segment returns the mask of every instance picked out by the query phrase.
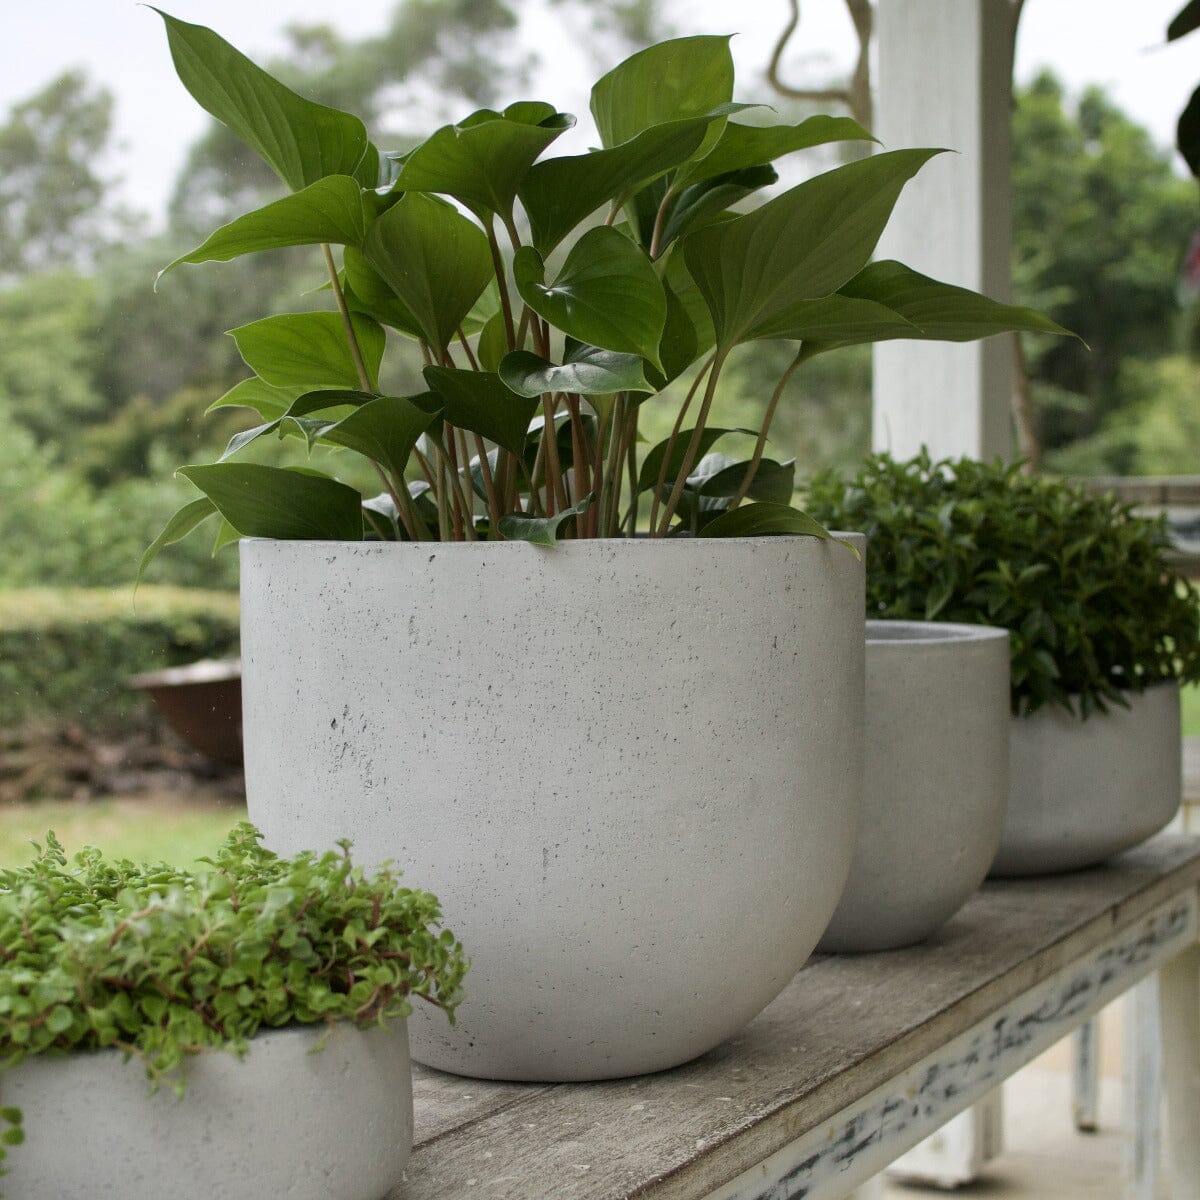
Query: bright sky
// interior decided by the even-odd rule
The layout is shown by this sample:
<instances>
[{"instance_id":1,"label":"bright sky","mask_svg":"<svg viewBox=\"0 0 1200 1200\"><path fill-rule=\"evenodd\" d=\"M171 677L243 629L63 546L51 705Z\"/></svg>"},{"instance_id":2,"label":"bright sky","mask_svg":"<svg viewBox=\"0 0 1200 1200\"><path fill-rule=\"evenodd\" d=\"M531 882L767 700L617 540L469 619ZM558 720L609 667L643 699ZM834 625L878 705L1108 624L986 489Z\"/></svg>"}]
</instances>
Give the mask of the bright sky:
<instances>
[{"instance_id":1,"label":"bright sky","mask_svg":"<svg viewBox=\"0 0 1200 1200\"><path fill-rule=\"evenodd\" d=\"M188 142L202 130L205 118L174 78L160 21L150 9L126 0L0 0L0 114L70 66L83 65L118 96L117 127L124 148L116 166L136 207L160 211ZM1160 145L1172 145L1175 119L1200 79L1200 34L1163 48L1166 25L1184 0L1027 0L1018 49L1017 78L1025 81L1043 65L1051 65L1075 90L1092 81L1105 84L1123 107L1150 128ZM348 36L364 36L380 29L395 0L169 0L161 0L175 16L211 26L244 52L261 60L283 49L282 27L292 22L329 22ZM734 45L741 77L760 75L787 9L784 0L668 0L667 6L682 32L741 32ZM786 76L813 80L850 59L854 39L841 0L804 0L802 24ZM563 62L563 37L558 27L549 33L537 4L524 32L529 46L543 40L542 60L557 59L539 81L538 92L564 107L586 106L586 96L578 94L575 83L587 70L578 54Z\"/></svg>"}]
</instances>

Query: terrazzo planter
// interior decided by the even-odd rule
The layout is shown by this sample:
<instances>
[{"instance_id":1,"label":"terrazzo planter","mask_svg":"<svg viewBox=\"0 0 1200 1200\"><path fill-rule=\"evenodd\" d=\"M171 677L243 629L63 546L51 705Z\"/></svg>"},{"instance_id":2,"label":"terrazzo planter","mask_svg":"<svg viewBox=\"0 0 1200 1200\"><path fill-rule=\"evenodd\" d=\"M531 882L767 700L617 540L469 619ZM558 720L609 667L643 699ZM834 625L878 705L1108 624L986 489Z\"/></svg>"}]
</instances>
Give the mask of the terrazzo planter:
<instances>
[{"instance_id":1,"label":"terrazzo planter","mask_svg":"<svg viewBox=\"0 0 1200 1200\"><path fill-rule=\"evenodd\" d=\"M976 625L868 620L866 640L866 694L863 804L849 879L819 949L828 952L868 952L902 947L926 938L951 917L982 882L998 848L1008 791L1009 741L1009 641L1007 631Z\"/></svg>"},{"instance_id":2,"label":"terrazzo planter","mask_svg":"<svg viewBox=\"0 0 1200 1200\"><path fill-rule=\"evenodd\" d=\"M1094 714L1083 720L1057 707L1044 707L1029 717L1012 718L1010 799L1001 845L991 873L1004 876L1049 874L1092 866L1145 840L1169 823L1181 803L1181 740L1179 684L1169 681L1129 695L1129 709L1111 705L1108 714Z\"/></svg>"},{"instance_id":3,"label":"terrazzo planter","mask_svg":"<svg viewBox=\"0 0 1200 1200\"><path fill-rule=\"evenodd\" d=\"M258 1033L241 1061L227 1052L205 1053L186 1061L187 1092L179 1101L167 1086L151 1096L142 1066L113 1049L61 1057L37 1056L0 1075L0 1102L22 1108L25 1144L10 1148L0 1189L13 1200L154 1200L201 1196L235 1200L286 1197L290 1200L379 1200L401 1181L411 1148L413 1126L411 1074L404 1020L364 1032L339 1024L318 1053L309 1053L325 1032L324 1027L290 1028Z\"/></svg>"},{"instance_id":4,"label":"terrazzo planter","mask_svg":"<svg viewBox=\"0 0 1200 1200\"><path fill-rule=\"evenodd\" d=\"M394 860L439 896L445 917L473 961L455 1028L418 1011L410 1021L414 1059L441 1069L492 1078L570 1080L615 1077L669 1068L709 1050L750 1020L781 991L815 946L846 880L860 793L863 684L863 566L844 546L809 538L568 541L550 550L522 543L461 544L242 542L242 619L247 787L251 817L280 853L353 837L356 861Z\"/></svg>"}]
</instances>

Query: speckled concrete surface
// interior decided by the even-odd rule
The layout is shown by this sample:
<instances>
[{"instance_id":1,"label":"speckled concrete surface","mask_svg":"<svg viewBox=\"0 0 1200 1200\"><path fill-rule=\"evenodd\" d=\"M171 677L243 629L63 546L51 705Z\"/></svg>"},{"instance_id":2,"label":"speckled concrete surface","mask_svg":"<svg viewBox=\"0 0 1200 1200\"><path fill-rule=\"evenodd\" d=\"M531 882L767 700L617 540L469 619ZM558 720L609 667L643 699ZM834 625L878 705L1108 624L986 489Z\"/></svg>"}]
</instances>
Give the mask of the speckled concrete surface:
<instances>
[{"instance_id":1,"label":"speckled concrete surface","mask_svg":"<svg viewBox=\"0 0 1200 1200\"><path fill-rule=\"evenodd\" d=\"M843 546L808 538L572 542L550 549L523 544L375 544L242 542L242 611L248 810L273 848L286 852L351 836L359 862L394 858L413 882L436 892L473 962L456 1028L417 1012L410 1027L415 1059L435 1067L494 1078L602 1078L654 1071L690 1059L730 1036L777 995L808 955L831 915L847 872L860 795L864 649L862 563Z\"/></svg>"}]
</instances>

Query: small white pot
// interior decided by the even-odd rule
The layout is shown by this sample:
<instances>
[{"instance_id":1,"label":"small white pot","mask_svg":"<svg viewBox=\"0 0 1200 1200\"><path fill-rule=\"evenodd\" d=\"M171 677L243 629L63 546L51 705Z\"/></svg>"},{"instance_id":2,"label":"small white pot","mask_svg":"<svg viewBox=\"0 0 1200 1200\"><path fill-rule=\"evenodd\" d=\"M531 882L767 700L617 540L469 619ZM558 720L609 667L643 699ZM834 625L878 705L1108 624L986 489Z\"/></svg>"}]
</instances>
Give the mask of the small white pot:
<instances>
[{"instance_id":1,"label":"small white pot","mask_svg":"<svg viewBox=\"0 0 1200 1200\"><path fill-rule=\"evenodd\" d=\"M571 541L549 549L522 543L459 544L242 542L242 618L247 788L250 814L274 849L287 854L350 837L366 866L389 858L440 897L446 923L462 941L472 964L456 1026L418 1009L409 1023L415 1060L444 1070L493 1078L564 1080L616 1077L669 1068L709 1050L747 1023L779 993L809 955L835 906L848 869L861 785L863 566L843 545L802 538Z\"/></svg>"},{"instance_id":2,"label":"small white pot","mask_svg":"<svg viewBox=\"0 0 1200 1200\"><path fill-rule=\"evenodd\" d=\"M1047 874L1092 866L1143 841L1170 822L1181 803L1181 740L1179 684L1169 681L1129 695L1129 709L1110 704L1107 714L1094 713L1084 721L1056 706L1045 706L1029 717L1012 718L1011 792L1002 843L991 873L1002 876Z\"/></svg>"},{"instance_id":3,"label":"small white pot","mask_svg":"<svg viewBox=\"0 0 1200 1200\"><path fill-rule=\"evenodd\" d=\"M866 645L866 731L863 805L847 887L818 949L827 952L865 952L895 948L923 940L949 919L982 882L998 846L1008 792L1009 722L1009 640L1007 631L976 625L896 621L868 621Z\"/></svg>"},{"instance_id":4,"label":"small white pot","mask_svg":"<svg viewBox=\"0 0 1200 1200\"><path fill-rule=\"evenodd\" d=\"M339 1024L318 1053L309 1052L325 1032L324 1027L287 1028L258 1033L241 1061L226 1051L206 1052L185 1061L186 1091L181 1100L165 1085L152 1095L141 1063L113 1049L61 1056L35 1056L0 1075L0 1103L21 1108L26 1142L10 1148L0 1189L10 1200L162 1200L166 1197L211 1197L223 1200L379 1200L401 1181L411 1148L413 1127L411 1072L404 1020L366 1031Z\"/></svg>"}]
</instances>

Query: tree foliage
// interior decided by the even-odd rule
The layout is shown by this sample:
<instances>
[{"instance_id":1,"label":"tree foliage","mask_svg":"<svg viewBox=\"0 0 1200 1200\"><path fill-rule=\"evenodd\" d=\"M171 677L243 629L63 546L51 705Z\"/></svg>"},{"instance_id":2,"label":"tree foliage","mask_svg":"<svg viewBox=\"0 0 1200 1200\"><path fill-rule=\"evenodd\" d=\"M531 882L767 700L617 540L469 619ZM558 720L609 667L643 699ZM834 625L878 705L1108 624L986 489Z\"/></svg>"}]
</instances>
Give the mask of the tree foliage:
<instances>
[{"instance_id":1,"label":"tree foliage","mask_svg":"<svg viewBox=\"0 0 1200 1200\"><path fill-rule=\"evenodd\" d=\"M1014 283L1021 300L1045 307L1055 319L1078 332L1083 342L1029 340L1032 373L1042 414L1044 444L1051 449L1094 432L1106 415L1122 403L1121 364L1130 357L1162 356L1176 348L1177 304L1175 289L1179 266L1196 219L1193 186L1173 174L1168 155L1154 146L1148 133L1115 106L1099 88L1089 88L1073 102L1053 75L1046 71L1019 93L1014 118Z\"/></svg>"}]
</instances>

